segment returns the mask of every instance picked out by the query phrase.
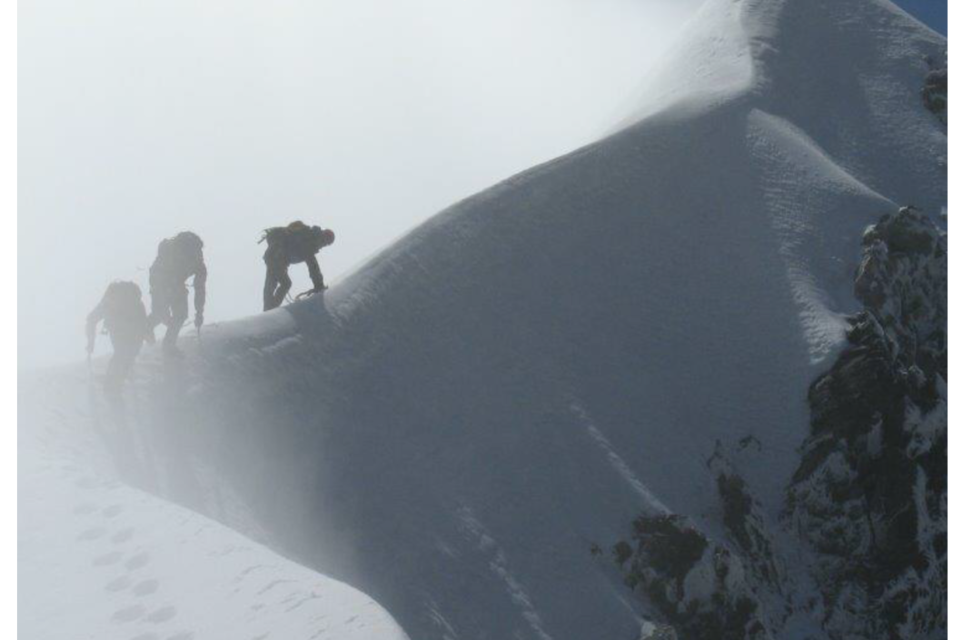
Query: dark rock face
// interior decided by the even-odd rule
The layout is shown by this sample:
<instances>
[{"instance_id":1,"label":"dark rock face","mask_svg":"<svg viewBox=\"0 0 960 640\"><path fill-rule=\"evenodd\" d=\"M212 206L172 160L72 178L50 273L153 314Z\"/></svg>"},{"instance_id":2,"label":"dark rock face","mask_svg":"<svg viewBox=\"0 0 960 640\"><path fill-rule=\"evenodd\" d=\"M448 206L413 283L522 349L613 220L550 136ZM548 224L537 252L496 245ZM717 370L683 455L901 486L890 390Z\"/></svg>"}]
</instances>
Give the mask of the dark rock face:
<instances>
[{"instance_id":1,"label":"dark rock face","mask_svg":"<svg viewBox=\"0 0 960 640\"><path fill-rule=\"evenodd\" d=\"M642 516L634 521L633 544L622 542L617 545L630 545L632 551L625 567L625 582L632 588L642 588L661 610L682 638L709 638L719 640L766 640L770 638L764 618L763 608L748 582L747 570L742 559L726 547L713 543L686 518L678 515Z\"/></svg>"},{"instance_id":2,"label":"dark rock face","mask_svg":"<svg viewBox=\"0 0 960 640\"><path fill-rule=\"evenodd\" d=\"M924 104L930 111L938 116L945 125L947 121L947 92L948 88L947 77L947 63L945 58L942 66L928 59L931 69L925 79L924 86L921 93Z\"/></svg>"},{"instance_id":3,"label":"dark rock face","mask_svg":"<svg viewBox=\"0 0 960 640\"><path fill-rule=\"evenodd\" d=\"M946 517L947 237L926 217L907 207L868 228L863 237L863 256L853 284L863 310L851 318L847 346L830 369L807 389L812 424L788 491L784 522L768 524L763 510L720 441L707 464L715 480L723 527L712 541L687 517L676 515L643 516L635 520L632 539L613 546L613 555L631 589L640 590L657 608L668 626L655 625L642 638L708 638L722 640L777 638L795 614L822 629L817 636L840 640L946 639L947 521ZM800 583L786 571L778 543L800 548L816 584ZM763 447L750 435L739 443L739 452Z\"/></svg>"},{"instance_id":4,"label":"dark rock face","mask_svg":"<svg viewBox=\"0 0 960 640\"><path fill-rule=\"evenodd\" d=\"M779 593L783 591L784 571L776 554L762 507L753 496L745 482L725 453L722 444L718 442L714 453L706 463L714 476L723 514L723 524L738 553L747 561L746 565L753 578L752 582Z\"/></svg>"},{"instance_id":5,"label":"dark rock face","mask_svg":"<svg viewBox=\"0 0 960 640\"><path fill-rule=\"evenodd\" d=\"M869 228L863 238L863 259L856 275L855 292L865 309L850 320L849 345L831 368L811 385L808 396L811 413L811 435L803 446L801 464L796 471L788 494L788 511L796 532L818 552L815 573L825 601L825 627L832 637L909 638L946 637L946 400L947 356L946 333L946 235L916 211L906 207Z\"/></svg>"}]
</instances>

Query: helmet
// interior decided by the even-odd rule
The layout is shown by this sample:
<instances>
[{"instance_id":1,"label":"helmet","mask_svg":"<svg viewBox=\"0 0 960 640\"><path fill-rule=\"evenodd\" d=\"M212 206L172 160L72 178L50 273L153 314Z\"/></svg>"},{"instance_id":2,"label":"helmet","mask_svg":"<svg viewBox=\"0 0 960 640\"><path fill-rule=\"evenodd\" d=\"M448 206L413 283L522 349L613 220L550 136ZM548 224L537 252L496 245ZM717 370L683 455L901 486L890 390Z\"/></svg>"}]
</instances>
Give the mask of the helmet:
<instances>
[{"instance_id":1,"label":"helmet","mask_svg":"<svg viewBox=\"0 0 960 640\"><path fill-rule=\"evenodd\" d=\"M322 238L323 246L328 246L333 244L335 240L335 233L330 229L324 229L321 236Z\"/></svg>"}]
</instances>

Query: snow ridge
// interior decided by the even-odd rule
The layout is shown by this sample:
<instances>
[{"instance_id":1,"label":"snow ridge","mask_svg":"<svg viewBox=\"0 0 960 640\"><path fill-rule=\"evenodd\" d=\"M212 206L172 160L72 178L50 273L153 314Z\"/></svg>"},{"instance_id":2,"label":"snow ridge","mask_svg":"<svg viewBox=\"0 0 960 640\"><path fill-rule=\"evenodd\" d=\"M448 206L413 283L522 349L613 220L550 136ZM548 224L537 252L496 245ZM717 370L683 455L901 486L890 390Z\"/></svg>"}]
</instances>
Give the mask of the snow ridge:
<instances>
[{"instance_id":1,"label":"snow ridge","mask_svg":"<svg viewBox=\"0 0 960 640\"><path fill-rule=\"evenodd\" d=\"M719 442L728 451L744 440L759 443L749 462L735 469L750 500L734 489L735 504L751 504L744 540L759 548L785 534L776 528L809 425L808 387L845 346L842 317L861 309L850 284L864 227L910 203L933 215L946 203L946 130L920 96L929 70L925 58L943 59L944 40L880 0L708 0L662 64L626 125L604 140L513 177L436 215L321 296L257 317L205 329L202 345L187 339L183 365L165 363L148 353L126 398L130 428L158 460L177 463L151 490L264 538L273 548L369 593L415 638L633 638L665 617L663 607L627 587L603 550L628 537L638 515L676 520L713 550L727 549L719 565L702 556L702 584L726 585L727 600L712 622L782 638L829 638L815 611L792 611L776 589L724 572L743 564L709 461ZM802 562L786 559L799 601L816 593L815 579ZM90 422L56 396L44 398L82 432ZM58 377L64 388L86 388L75 370ZM243 504L225 511L216 494L233 495ZM102 464L122 466L123 455L106 452ZM916 481L929 488L939 477L926 470ZM464 527L463 505L481 529ZM913 416L916 434L935 427Z\"/></svg>"}]
</instances>

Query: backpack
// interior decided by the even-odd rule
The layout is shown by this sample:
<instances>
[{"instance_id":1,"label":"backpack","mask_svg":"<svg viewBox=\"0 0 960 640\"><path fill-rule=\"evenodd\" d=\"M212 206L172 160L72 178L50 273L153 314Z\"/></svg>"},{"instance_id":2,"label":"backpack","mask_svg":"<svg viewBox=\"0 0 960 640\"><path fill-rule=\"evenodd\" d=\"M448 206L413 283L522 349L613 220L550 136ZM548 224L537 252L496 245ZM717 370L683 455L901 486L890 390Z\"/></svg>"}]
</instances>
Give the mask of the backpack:
<instances>
[{"instance_id":1,"label":"backpack","mask_svg":"<svg viewBox=\"0 0 960 640\"><path fill-rule=\"evenodd\" d=\"M178 234L172 238L165 239L160 242L157 252L159 261L176 261L197 262L202 261L204 244L201 239L193 232L186 231Z\"/></svg>"},{"instance_id":2,"label":"backpack","mask_svg":"<svg viewBox=\"0 0 960 640\"><path fill-rule=\"evenodd\" d=\"M136 283L129 281L114 281L108 287L105 293L104 298L108 307L121 309L128 308L135 306L142 301L142 293L140 288Z\"/></svg>"},{"instance_id":3,"label":"backpack","mask_svg":"<svg viewBox=\"0 0 960 640\"><path fill-rule=\"evenodd\" d=\"M141 288L135 283L128 281L114 281L108 287L103 298L104 323L106 331L113 332L124 327L133 328L146 324L146 312L142 300Z\"/></svg>"},{"instance_id":4,"label":"backpack","mask_svg":"<svg viewBox=\"0 0 960 640\"><path fill-rule=\"evenodd\" d=\"M311 233L311 227L299 220L291 223L284 227L273 227L264 230L258 243L259 244L266 241L268 247L284 241L288 238L293 238L307 233Z\"/></svg>"}]
</instances>

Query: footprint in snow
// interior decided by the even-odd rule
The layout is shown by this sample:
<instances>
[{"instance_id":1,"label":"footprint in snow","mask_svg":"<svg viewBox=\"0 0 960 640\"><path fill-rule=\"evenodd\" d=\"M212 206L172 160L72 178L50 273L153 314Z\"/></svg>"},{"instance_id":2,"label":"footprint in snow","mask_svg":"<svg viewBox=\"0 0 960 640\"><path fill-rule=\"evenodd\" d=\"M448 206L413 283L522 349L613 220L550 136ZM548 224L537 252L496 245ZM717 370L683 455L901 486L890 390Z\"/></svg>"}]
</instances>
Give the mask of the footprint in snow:
<instances>
[{"instance_id":1,"label":"footprint in snow","mask_svg":"<svg viewBox=\"0 0 960 640\"><path fill-rule=\"evenodd\" d=\"M128 541L133 537L134 529L131 527L125 528L117 532L111 539L112 543L118 545Z\"/></svg>"},{"instance_id":2,"label":"footprint in snow","mask_svg":"<svg viewBox=\"0 0 960 640\"><path fill-rule=\"evenodd\" d=\"M98 539L102 537L106 533L106 529L102 527L97 527L95 528L87 529L77 536L77 541L90 541Z\"/></svg>"},{"instance_id":3,"label":"footprint in snow","mask_svg":"<svg viewBox=\"0 0 960 640\"><path fill-rule=\"evenodd\" d=\"M144 566L150 562L150 555L146 552L142 552L130 558L125 564L126 570L134 570Z\"/></svg>"},{"instance_id":4,"label":"footprint in snow","mask_svg":"<svg viewBox=\"0 0 960 640\"><path fill-rule=\"evenodd\" d=\"M145 612L145 608L141 605L133 605L119 610L113 614L113 620L120 622L132 622L142 617Z\"/></svg>"},{"instance_id":5,"label":"footprint in snow","mask_svg":"<svg viewBox=\"0 0 960 640\"><path fill-rule=\"evenodd\" d=\"M154 579L150 579L139 582L132 590L134 594L140 597L152 594L158 589L159 581Z\"/></svg>"},{"instance_id":6,"label":"footprint in snow","mask_svg":"<svg viewBox=\"0 0 960 640\"><path fill-rule=\"evenodd\" d=\"M117 578L108 583L105 588L107 591L116 592L121 591L130 586L131 580L128 576L124 575Z\"/></svg>"},{"instance_id":7,"label":"footprint in snow","mask_svg":"<svg viewBox=\"0 0 960 640\"><path fill-rule=\"evenodd\" d=\"M263 568L263 565L255 565L246 568L239 573L234 579L234 582L240 582L245 577L252 572Z\"/></svg>"},{"instance_id":8,"label":"footprint in snow","mask_svg":"<svg viewBox=\"0 0 960 640\"><path fill-rule=\"evenodd\" d=\"M177 612L176 608L172 606L167 606L153 612L146 617L146 620L153 623L158 623L165 622L175 617Z\"/></svg>"}]
</instances>

